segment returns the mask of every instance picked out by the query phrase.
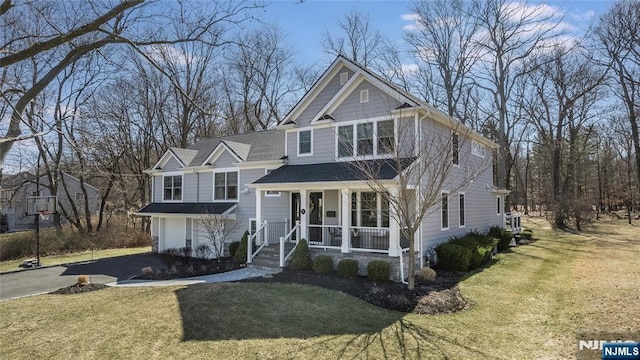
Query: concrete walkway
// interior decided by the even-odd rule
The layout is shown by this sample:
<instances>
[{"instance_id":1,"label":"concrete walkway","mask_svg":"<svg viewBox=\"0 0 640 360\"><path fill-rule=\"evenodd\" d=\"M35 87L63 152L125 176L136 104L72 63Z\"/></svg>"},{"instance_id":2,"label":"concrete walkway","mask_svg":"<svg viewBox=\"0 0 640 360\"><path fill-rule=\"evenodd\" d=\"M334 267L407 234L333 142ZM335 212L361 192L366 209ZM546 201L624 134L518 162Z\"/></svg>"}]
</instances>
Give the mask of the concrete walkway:
<instances>
[{"instance_id":1,"label":"concrete walkway","mask_svg":"<svg viewBox=\"0 0 640 360\"><path fill-rule=\"evenodd\" d=\"M275 274L280 272L280 270L245 268L240 269L218 274L199 276L187 278L167 280L124 280L108 283L105 285L119 287L131 287L154 286L182 286L206 283L214 283L235 281Z\"/></svg>"}]
</instances>

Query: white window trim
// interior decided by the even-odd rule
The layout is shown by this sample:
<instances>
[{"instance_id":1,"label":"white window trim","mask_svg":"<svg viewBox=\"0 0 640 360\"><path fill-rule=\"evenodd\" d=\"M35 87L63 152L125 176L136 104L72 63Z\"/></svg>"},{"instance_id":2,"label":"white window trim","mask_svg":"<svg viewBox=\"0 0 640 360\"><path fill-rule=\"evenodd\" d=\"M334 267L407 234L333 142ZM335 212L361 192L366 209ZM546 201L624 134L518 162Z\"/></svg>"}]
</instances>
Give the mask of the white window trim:
<instances>
[{"instance_id":1,"label":"white window trim","mask_svg":"<svg viewBox=\"0 0 640 360\"><path fill-rule=\"evenodd\" d=\"M374 118L366 120L360 120L344 122L334 125L335 142L335 153L334 153L336 161L366 160L392 158L395 154L378 154L378 135L377 128L379 122L392 121L394 128L394 148L397 149L399 145L398 132L398 118L380 117L382 118ZM357 155L357 126L361 124L366 124L368 123L372 123L373 139L373 154L369 155ZM352 126L352 132L353 136L352 143L352 148L353 154L349 156L340 157L338 152L339 144L339 127L343 127L346 126Z\"/></svg>"},{"instance_id":2,"label":"white window trim","mask_svg":"<svg viewBox=\"0 0 640 360\"><path fill-rule=\"evenodd\" d=\"M465 228L466 226L466 216L467 212L466 201L467 200L465 192L459 192L458 197L458 210L459 224L459 228ZM463 202L464 208L463 217L460 217L460 209L461 211L460 204L460 196L463 196ZM462 224L462 220L464 220L464 224Z\"/></svg>"},{"instance_id":3,"label":"white window trim","mask_svg":"<svg viewBox=\"0 0 640 360\"><path fill-rule=\"evenodd\" d=\"M343 86L348 80L349 75L348 72L343 72L341 73L340 74L340 86Z\"/></svg>"},{"instance_id":4,"label":"white window trim","mask_svg":"<svg viewBox=\"0 0 640 360\"><path fill-rule=\"evenodd\" d=\"M296 149L298 158L299 157L309 156L313 156L313 148L314 142L313 137L314 139L313 133L313 129L302 129L297 131L297 149ZM310 152L308 153L300 153L300 134L303 132L308 132L306 131L310 132Z\"/></svg>"},{"instance_id":5,"label":"white window trim","mask_svg":"<svg viewBox=\"0 0 640 360\"><path fill-rule=\"evenodd\" d=\"M249 224L248 228L250 235L254 235L251 232L252 228L251 230L251 223L254 222L257 224L255 226L257 231L258 228L257 219L252 217L252 218L247 219L249 220Z\"/></svg>"},{"instance_id":6,"label":"white window trim","mask_svg":"<svg viewBox=\"0 0 640 360\"><path fill-rule=\"evenodd\" d=\"M171 202L175 203L179 203L184 201L185 194L184 193L185 186L184 179L184 174L180 173L166 173L168 174L163 174L162 179L161 190L162 188L162 196L163 202L171 203ZM181 178L181 199L179 200L169 200L165 198L165 185L164 185L166 176L167 177L174 177L176 176L180 176Z\"/></svg>"},{"instance_id":7,"label":"white window trim","mask_svg":"<svg viewBox=\"0 0 640 360\"><path fill-rule=\"evenodd\" d=\"M451 208L449 198L449 192L447 191L441 191L440 204L441 209L440 214L440 218L441 222L440 223L441 227L441 231L445 231L450 229L450 212ZM444 219L442 215L443 211L442 206L442 199L446 194L447 202L447 227L442 227L443 221Z\"/></svg>"},{"instance_id":8,"label":"white window trim","mask_svg":"<svg viewBox=\"0 0 640 360\"><path fill-rule=\"evenodd\" d=\"M212 202L239 202L240 194L240 173L238 169L226 170L221 169L213 172L213 182L212 187L213 185ZM227 191L228 185L227 181L228 173L233 172L237 173L237 199L226 199L227 195ZM225 199L215 199L215 193L216 189L215 182L216 174L220 173L225 173Z\"/></svg>"},{"instance_id":9,"label":"white window trim","mask_svg":"<svg viewBox=\"0 0 640 360\"><path fill-rule=\"evenodd\" d=\"M360 103L368 103L369 101L369 93L368 89L363 89L365 90L360 90Z\"/></svg>"}]
</instances>

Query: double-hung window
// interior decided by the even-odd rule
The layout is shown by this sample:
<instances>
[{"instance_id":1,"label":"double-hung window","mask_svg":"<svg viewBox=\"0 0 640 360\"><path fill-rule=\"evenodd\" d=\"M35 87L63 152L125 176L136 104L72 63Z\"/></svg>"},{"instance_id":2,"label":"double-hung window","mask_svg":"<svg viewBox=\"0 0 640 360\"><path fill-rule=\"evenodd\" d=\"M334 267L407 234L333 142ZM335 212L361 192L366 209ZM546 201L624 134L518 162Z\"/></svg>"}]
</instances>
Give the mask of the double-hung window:
<instances>
[{"instance_id":1,"label":"double-hung window","mask_svg":"<svg viewBox=\"0 0 640 360\"><path fill-rule=\"evenodd\" d=\"M466 223L465 206L465 194L460 192L459 197L459 227L465 227Z\"/></svg>"},{"instance_id":2,"label":"double-hung window","mask_svg":"<svg viewBox=\"0 0 640 360\"><path fill-rule=\"evenodd\" d=\"M357 155L361 156L366 155L373 155L373 123L365 123L363 124L357 124Z\"/></svg>"},{"instance_id":3,"label":"double-hung window","mask_svg":"<svg viewBox=\"0 0 640 360\"><path fill-rule=\"evenodd\" d=\"M312 130L306 130L304 131L299 131L298 134L298 155L311 155L312 153Z\"/></svg>"},{"instance_id":4,"label":"double-hung window","mask_svg":"<svg viewBox=\"0 0 640 360\"><path fill-rule=\"evenodd\" d=\"M459 163L459 137L458 133L453 133L452 136L452 160L453 164L458 165Z\"/></svg>"},{"instance_id":5,"label":"double-hung window","mask_svg":"<svg viewBox=\"0 0 640 360\"><path fill-rule=\"evenodd\" d=\"M395 142L394 137L394 123L391 119L387 121L379 121L377 124L377 154L390 154L394 153L394 146Z\"/></svg>"},{"instance_id":6,"label":"double-hung window","mask_svg":"<svg viewBox=\"0 0 640 360\"><path fill-rule=\"evenodd\" d=\"M178 201L182 200L182 175L176 175L172 176L164 176L163 183L164 187L163 196L163 200L168 201Z\"/></svg>"},{"instance_id":7,"label":"double-hung window","mask_svg":"<svg viewBox=\"0 0 640 360\"><path fill-rule=\"evenodd\" d=\"M349 157L353 156L353 125L348 125L346 126L340 126L338 129L338 157Z\"/></svg>"},{"instance_id":8,"label":"double-hung window","mask_svg":"<svg viewBox=\"0 0 640 360\"><path fill-rule=\"evenodd\" d=\"M214 178L214 200L238 200L238 172L222 172L220 173L215 173Z\"/></svg>"}]
</instances>

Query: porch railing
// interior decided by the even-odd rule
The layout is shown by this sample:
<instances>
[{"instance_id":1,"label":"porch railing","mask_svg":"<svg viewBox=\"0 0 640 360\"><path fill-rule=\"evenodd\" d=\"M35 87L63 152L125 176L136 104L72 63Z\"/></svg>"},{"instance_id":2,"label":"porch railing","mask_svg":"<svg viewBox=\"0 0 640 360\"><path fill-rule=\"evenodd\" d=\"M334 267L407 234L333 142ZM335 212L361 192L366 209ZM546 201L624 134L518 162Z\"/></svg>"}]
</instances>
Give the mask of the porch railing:
<instances>
[{"instance_id":1,"label":"porch railing","mask_svg":"<svg viewBox=\"0 0 640 360\"><path fill-rule=\"evenodd\" d=\"M389 248L389 228L353 227L350 227L350 234L351 242L350 247L355 251L365 251L372 252L387 253Z\"/></svg>"},{"instance_id":2,"label":"porch railing","mask_svg":"<svg viewBox=\"0 0 640 360\"><path fill-rule=\"evenodd\" d=\"M519 214L505 213L505 229L512 232L514 234L519 234L521 230L521 217Z\"/></svg>"},{"instance_id":3,"label":"porch railing","mask_svg":"<svg viewBox=\"0 0 640 360\"><path fill-rule=\"evenodd\" d=\"M296 225L284 237L280 237L280 262L279 266L284 267L287 261L291 256L297 244L297 239L300 239L300 225L299 221L296 221ZM296 235L294 240L293 237L294 233Z\"/></svg>"},{"instance_id":4,"label":"porch railing","mask_svg":"<svg viewBox=\"0 0 640 360\"><path fill-rule=\"evenodd\" d=\"M342 227L339 225L308 225L308 243L310 247L321 248L340 248L342 241Z\"/></svg>"},{"instance_id":5,"label":"porch railing","mask_svg":"<svg viewBox=\"0 0 640 360\"><path fill-rule=\"evenodd\" d=\"M247 262L248 264L252 263L253 258L268 244L266 241L262 241L264 234L268 228L268 222L264 221L253 234L250 235L247 242ZM261 243L254 253L253 251L253 243L257 238Z\"/></svg>"}]
</instances>

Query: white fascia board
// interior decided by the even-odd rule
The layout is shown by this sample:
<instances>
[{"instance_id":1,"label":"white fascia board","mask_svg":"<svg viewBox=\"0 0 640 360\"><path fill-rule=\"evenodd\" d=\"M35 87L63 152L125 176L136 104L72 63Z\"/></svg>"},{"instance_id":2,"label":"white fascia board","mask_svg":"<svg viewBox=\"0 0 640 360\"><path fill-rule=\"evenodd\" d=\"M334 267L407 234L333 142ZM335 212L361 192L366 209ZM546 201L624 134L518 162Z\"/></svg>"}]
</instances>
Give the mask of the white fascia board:
<instances>
[{"instance_id":1,"label":"white fascia board","mask_svg":"<svg viewBox=\"0 0 640 360\"><path fill-rule=\"evenodd\" d=\"M421 106L420 109L425 115L421 117L421 121L426 118L433 120L453 130L460 131L462 127L464 134L486 146L492 149L497 149L499 145L472 129L463 124L459 121L449 116L441 111L431 107Z\"/></svg>"},{"instance_id":2,"label":"white fascia board","mask_svg":"<svg viewBox=\"0 0 640 360\"><path fill-rule=\"evenodd\" d=\"M248 161L240 163L234 164L234 166L241 168L257 168L278 166L284 165L283 160L277 159L279 160L254 161Z\"/></svg>"},{"instance_id":3,"label":"white fascia board","mask_svg":"<svg viewBox=\"0 0 640 360\"><path fill-rule=\"evenodd\" d=\"M169 155L174 158L184 167L185 165L173 152L170 148L165 151L165 152L160 158L149 170L157 170L157 167L165 165Z\"/></svg>"},{"instance_id":4,"label":"white fascia board","mask_svg":"<svg viewBox=\"0 0 640 360\"><path fill-rule=\"evenodd\" d=\"M302 189L311 190L328 190L351 189L356 189L360 190L365 189L372 189L365 181L359 181L341 182L316 182L294 183L273 183L265 184L261 183L255 184L256 183L247 184L247 187L254 188L258 190L294 191L298 191ZM383 180L378 182L391 187L395 185L395 180Z\"/></svg>"}]
</instances>

